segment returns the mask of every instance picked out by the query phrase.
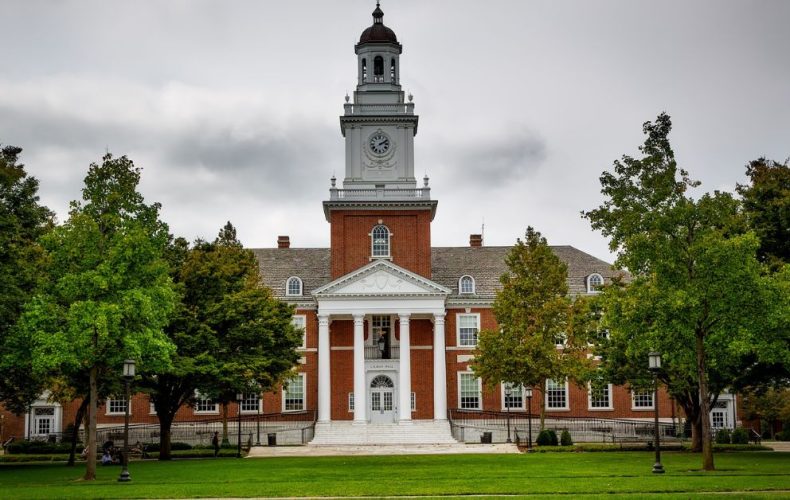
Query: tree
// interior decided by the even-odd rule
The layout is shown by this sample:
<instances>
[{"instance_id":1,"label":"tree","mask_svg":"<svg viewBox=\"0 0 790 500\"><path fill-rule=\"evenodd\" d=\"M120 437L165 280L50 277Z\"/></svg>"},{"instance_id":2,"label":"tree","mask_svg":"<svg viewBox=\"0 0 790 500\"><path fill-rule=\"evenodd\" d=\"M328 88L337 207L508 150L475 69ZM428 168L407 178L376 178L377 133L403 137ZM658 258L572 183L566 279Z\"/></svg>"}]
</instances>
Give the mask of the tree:
<instances>
[{"instance_id":1,"label":"tree","mask_svg":"<svg viewBox=\"0 0 790 500\"><path fill-rule=\"evenodd\" d=\"M759 258L773 269L790 262L790 168L787 161L780 163L762 157L749 163L746 167L746 173L750 180L750 185L737 185L737 190L743 200L743 206L750 227L760 239Z\"/></svg>"},{"instance_id":2,"label":"tree","mask_svg":"<svg viewBox=\"0 0 790 500\"><path fill-rule=\"evenodd\" d=\"M18 414L24 413L32 402L43 392L44 380L31 378L31 359L30 344L13 332L24 305L32 296L44 275L45 255L37 240L51 228L54 216L47 208L39 204L38 181L26 173L23 165L17 163L22 148L6 146L0 150L0 284L0 384L0 399L9 409Z\"/></svg>"},{"instance_id":3,"label":"tree","mask_svg":"<svg viewBox=\"0 0 790 500\"><path fill-rule=\"evenodd\" d=\"M170 459L170 429L177 410L182 406L194 402L196 391L223 404L225 440L227 437L227 403L235 399L236 392L259 393L271 390L287 376L299 360L295 349L301 344L301 333L292 326L293 308L273 298L270 291L262 285L257 261L252 251L242 248L232 224L226 223L213 243L197 241L191 250L183 240L176 240L168 252L172 276L178 288L181 300L166 332L177 348L171 369L146 374L143 387L149 393L157 411L161 430L161 460Z\"/></svg>"},{"instance_id":4,"label":"tree","mask_svg":"<svg viewBox=\"0 0 790 500\"><path fill-rule=\"evenodd\" d=\"M584 300L573 301L568 297L567 266L552 251L540 233L528 226L523 242L520 238L505 259L508 271L499 278L503 288L497 292L493 307L498 326L498 330L484 330L479 333L477 349L472 367L475 373L489 386L503 382L538 387L544 392L547 380L583 379L589 365L584 352L586 341L580 333L585 322L579 320L589 312ZM541 398L541 429L544 425L545 411L545 398Z\"/></svg>"},{"instance_id":5,"label":"tree","mask_svg":"<svg viewBox=\"0 0 790 500\"><path fill-rule=\"evenodd\" d=\"M603 322L611 336L601 344L602 365L614 382L642 385L649 376L645 367L649 350L662 351L664 369L659 377L693 423L694 446L702 449L704 470L714 469L711 441L709 412L719 393L732 385L750 357L767 355L772 341L766 334L766 320L777 307L771 300L772 290L778 289L762 277L756 255L759 242L755 235L747 230L737 202L730 194L717 192L692 199L686 191L700 184L690 180L686 171L678 168L668 138L671 127L670 116L661 113L655 122L645 122L643 129L647 136L640 159L625 156L614 164L614 173L604 172L600 178L605 201L599 208L583 213L595 229L610 238L610 249L617 252L616 266L632 271L633 281L626 286L606 288L602 297L604 312ZM787 351L778 354L786 359Z\"/></svg>"},{"instance_id":6,"label":"tree","mask_svg":"<svg viewBox=\"0 0 790 500\"><path fill-rule=\"evenodd\" d=\"M96 457L96 417L100 382L106 379L119 377L123 359L136 359L144 367L164 369L174 348L162 331L170 316L175 298L163 254L168 238L167 226L158 219L159 204L146 205L137 189L141 171L126 157L114 158L108 153L100 164L91 164L85 180L81 202L72 202L68 220L43 238L42 243L49 255L48 279L27 307L20 322L21 328L33 345L33 369L38 373L55 373L70 377L80 374L87 375L89 390L86 481L95 479Z\"/></svg>"},{"instance_id":7,"label":"tree","mask_svg":"<svg viewBox=\"0 0 790 500\"><path fill-rule=\"evenodd\" d=\"M790 421L790 388L784 387L769 387L767 388L757 389L742 393L741 406L741 410L745 417L750 420L759 419L768 424L771 439L774 439L776 422L783 422L786 427Z\"/></svg>"}]
</instances>

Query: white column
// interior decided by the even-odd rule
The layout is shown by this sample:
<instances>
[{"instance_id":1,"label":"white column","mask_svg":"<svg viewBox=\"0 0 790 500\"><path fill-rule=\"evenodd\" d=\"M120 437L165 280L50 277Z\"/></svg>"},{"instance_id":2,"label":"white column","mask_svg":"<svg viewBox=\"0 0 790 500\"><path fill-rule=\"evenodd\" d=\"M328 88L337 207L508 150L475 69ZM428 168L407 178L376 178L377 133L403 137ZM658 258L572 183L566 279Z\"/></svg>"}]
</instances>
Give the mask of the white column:
<instances>
[{"instance_id":1,"label":"white column","mask_svg":"<svg viewBox=\"0 0 790 500\"><path fill-rule=\"evenodd\" d=\"M434 360L434 374L433 378L434 386L434 420L447 420L447 400L445 346L445 312L434 314L434 344L433 348Z\"/></svg>"},{"instance_id":2,"label":"white column","mask_svg":"<svg viewBox=\"0 0 790 500\"><path fill-rule=\"evenodd\" d=\"M366 423L367 419L366 410L367 405L365 375L364 352L364 315L356 312L353 316L354 324L354 349L353 353L354 369L354 423Z\"/></svg>"},{"instance_id":3,"label":"white column","mask_svg":"<svg viewBox=\"0 0 790 500\"><path fill-rule=\"evenodd\" d=\"M330 348L329 315L319 313L318 318L318 422L329 422L331 419L331 383L330 360Z\"/></svg>"},{"instance_id":4,"label":"white column","mask_svg":"<svg viewBox=\"0 0 790 500\"><path fill-rule=\"evenodd\" d=\"M410 351L410 314L399 314L400 328L400 353L399 376L399 415L400 421L411 421L411 374Z\"/></svg>"}]
</instances>

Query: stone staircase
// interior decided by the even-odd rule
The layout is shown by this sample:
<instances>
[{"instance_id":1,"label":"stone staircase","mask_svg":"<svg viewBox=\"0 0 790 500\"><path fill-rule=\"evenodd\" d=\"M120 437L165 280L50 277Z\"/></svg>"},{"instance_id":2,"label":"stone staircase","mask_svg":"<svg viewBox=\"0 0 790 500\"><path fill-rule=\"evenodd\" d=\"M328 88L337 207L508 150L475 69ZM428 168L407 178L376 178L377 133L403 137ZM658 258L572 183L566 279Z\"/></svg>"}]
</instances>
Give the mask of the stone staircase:
<instances>
[{"instance_id":1,"label":"stone staircase","mask_svg":"<svg viewBox=\"0 0 790 500\"><path fill-rule=\"evenodd\" d=\"M317 423L315 427L315 435L309 446L366 445L414 445L437 444L459 444L451 435L450 427L448 421L416 420L409 423L375 424L358 424L348 421L335 421L328 423Z\"/></svg>"}]
</instances>

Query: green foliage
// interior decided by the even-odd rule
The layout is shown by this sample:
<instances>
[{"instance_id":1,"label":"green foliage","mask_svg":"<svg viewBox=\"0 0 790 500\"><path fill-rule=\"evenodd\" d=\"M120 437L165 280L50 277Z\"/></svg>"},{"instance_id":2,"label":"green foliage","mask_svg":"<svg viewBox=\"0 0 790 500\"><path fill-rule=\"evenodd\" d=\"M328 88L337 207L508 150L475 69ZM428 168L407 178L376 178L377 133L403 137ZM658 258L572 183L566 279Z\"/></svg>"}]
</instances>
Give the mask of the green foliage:
<instances>
[{"instance_id":1,"label":"green foliage","mask_svg":"<svg viewBox=\"0 0 790 500\"><path fill-rule=\"evenodd\" d=\"M33 373L53 375L67 383L86 381L90 393L88 443L91 455L96 452L90 444L95 434L97 400L102 379L116 381L124 359L132 359L151 370L167 368L174 347L162 332L174 307L175 297L163 255L168 239L167 226L158 219L159 204L146 205L141 194L136 191L141 172L126 156L115 159L108 153L100 165L92 163L86 177L81 202L72 202L68 220L44 236L41 241L48 254L47 280L28 304L20 322L20 332L31 347ZM94 479L96 465L89 459L85 479Z\"/></svg>"},{"instance_id":2,"label":"green foliage","mask_svg":"<svg viewBox=\"0 0 790 500\"><path fill-rule=\"evenodd\" d=\"M176 413L184 404L193 404L196 391L221 403L235 400L235 392L256 393L271 391L288 376L299 359L295 349L301 344L301 332L292 327L293 308L275 299L270 290L262 286L258 263L253 253L244 247L237 238L235 229L229 221L220 231L214 242L197 241L191 249L184 239L171 240L166 253L170 272L180 300L165 333L178 348L168 369L146 371L141 384L156 407L164 442L169 441L169 428ZM161 459L170 458L165 445Z\"/></svg>"},{"instance_id":3,"label":"green foliage","mask_svg":"<svg viewBox=\"0 0 790 500\"><path fill-rule=\"evenodd\" d=\"M69 443L51 443L43 441L25 441L15 441L6 447L6 453L13 454L51 454L66 453L70 452L71 446ZM82 451L82 447L78 446L78 453Z\"/></svg>"},{"instance_id":4,"label":"green foliage","mask_svg":"<svg viewBox=\"0 0 790 500\"><path fill-rule=\"evenodd\" d=\"M51 228L54 215L45 207L39 204L38 181L26 173L23 165L17 163L21 148L6 145L0 151L0 284L0 375L0 399L8 409L17 413L24 413L28 405L40 394L45 383L44 377L33 377L31 347L27 339L16 334L14 330L25 303L29 300L43 278L46 258L43 250L37 240Z\"/></svg>"},{"instance_id":5,"label":"green foliage","mask_svg":"<svg viewBox=\"0 0 790 500\"><path fill-rule=\"evenodd\" d=\"M744 210L750 227L759 237L760 245L757 255L773 269L790 262L790 167L787 161L780 163L762 157L749 163L745 168L751 184L737 186L737 191L742 197Z\"/></svg>"},{"instance_id":6,"label":"green foliage","mask_svg":"<svg viewBox=\"0 0 790 500\"><path fill-rule=\"evenodd\" d=\"M560 445L563 446L569 446L573 445L573 441L570 434L568 430L563 430L560 437Z\"/></svg>"},{"instance_id":7,"label":"green foliage","mask_svg":"<svg viewBox=\"0 0 790 500\"><path fill-rule=\"evenodd\" d=\"M731 434L731 444L738 444L745 445L749 443L749 434L746 428L742 427L736 427Z\"/></svg>"},{"instance_id":8,"label":"green foliage","mask_svg":"<svg viewBox=\"0 0 790 500\"><path fill-rule=\"evenodd\" d=\"M716 433L715 440L716 444L731 444L731 434L729 430L725 428L721 428Z\"/></svg>"},{"instance_id":9,"label":"green foliage","mask_svg":"<svg viewBox=\"0 0 790 500\"><path fill-rule=\"evenodd\" d=\"M762 276L756 254L760 241L747 227L738 202L728 193L714 192L693 200L686 192L700 184L689 179L687 172L678 168L668 138L671 127L670 117L662 113L655 121L644 124L645 139L640 160L627 156L614 163L614 173L603 172L601 182L605 201L600 207L583 214L594 228L610 238L610 249L617 252L616 265L629 269L634 279L626 286L607 287L602 294L603 324L610 332L610 338L601 342L598 351L603 356L602 368L611 381L638 387L649 386L651 376L647 371L647 355L652 349L663 353L663 366L659 378L692 421L697 422L695 437L705 449L704 465L707 470L714 467L707 437L709 406L717 394L756 375L747 369L761 359L776 364L790 362L790 351L787 347L788 303L786 276L774 280Z\"/></svg>"},{"instance_id":10,"label":"green foliage","mask_svg":"<svg viewBox=\"0 0 790 500\"><path fill-rule=\"evenodd\" d=\"M535 443L539 446L558 446L558 439L557 435L555 431L551 429L543 429L538 435Z\"/></svg>"},{"instance_id":11,"label":"green foliage","mask_svg":"<svg viewBox=\"0 0 790 500\"><path fill-rule=\"evenodd\" d=\"M790 441L790 429L785 429L775 434L775 439L779 441Z\"/></svg>"},{"instance_id":12,"label":"green foliage","mask_svg":"<svg viewBox=\"0 0 790 500\"><path fill-rule=\"evenodd\" d=\"M587 339L579 333L584 322L577 319L588 316L587 306L581 299L574 302L568 297L567 266L556 256L540 233L528 226L524 240L519 239L506 257L507 272L500 277L502 288L497 294L493 307L498 329L480 331L472 369L489 387L503 382L543 388L546 380L580 379L589 364L584 352ZM557 343L564 343L564 348L557 348Z\"/></svg>"}]
</instances>

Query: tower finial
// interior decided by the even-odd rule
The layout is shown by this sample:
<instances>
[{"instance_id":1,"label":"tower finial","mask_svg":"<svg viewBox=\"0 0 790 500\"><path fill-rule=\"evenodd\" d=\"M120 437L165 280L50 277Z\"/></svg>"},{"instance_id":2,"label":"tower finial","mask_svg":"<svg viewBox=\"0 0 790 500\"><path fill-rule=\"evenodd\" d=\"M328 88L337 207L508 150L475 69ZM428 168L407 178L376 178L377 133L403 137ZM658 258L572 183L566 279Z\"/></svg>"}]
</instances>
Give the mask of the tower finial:
<instances>
[{"instance_id":1,"label":"tower finial","mask_svg":"<svg viewBox=\"0 0 790 500\"><path fill-rule=\"evenodd\" d=\"M383 12L380 8L380 4L378 0L377 0L376 5L376 7L372 14L373 16L374 24L383 24L383 17L384 13Z\"/></svg>"}]
</instances>

